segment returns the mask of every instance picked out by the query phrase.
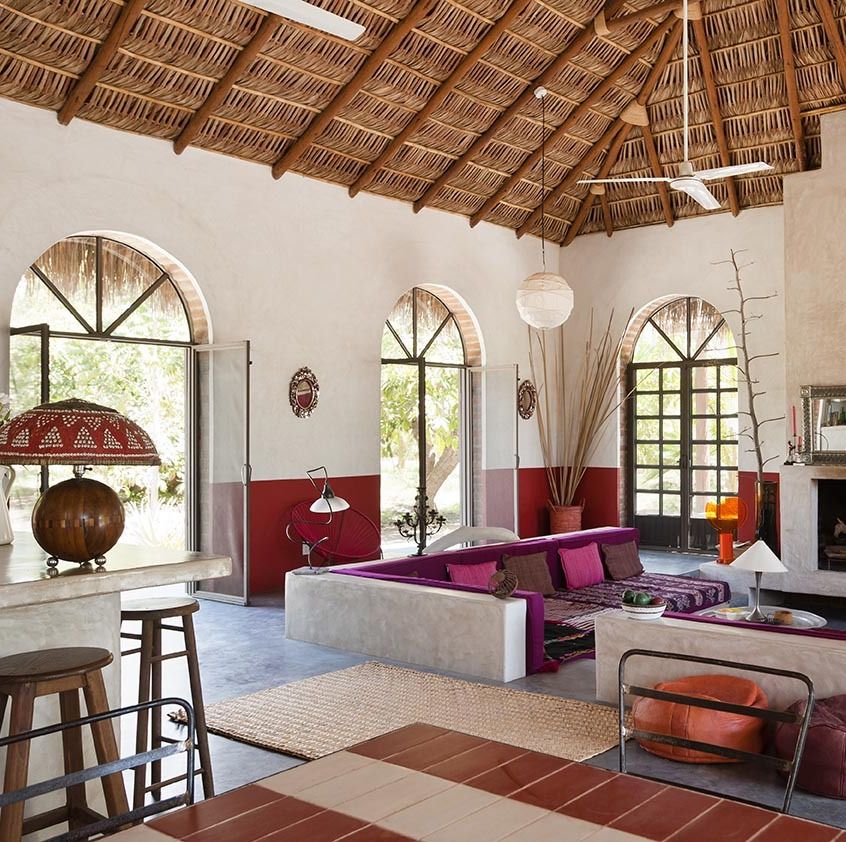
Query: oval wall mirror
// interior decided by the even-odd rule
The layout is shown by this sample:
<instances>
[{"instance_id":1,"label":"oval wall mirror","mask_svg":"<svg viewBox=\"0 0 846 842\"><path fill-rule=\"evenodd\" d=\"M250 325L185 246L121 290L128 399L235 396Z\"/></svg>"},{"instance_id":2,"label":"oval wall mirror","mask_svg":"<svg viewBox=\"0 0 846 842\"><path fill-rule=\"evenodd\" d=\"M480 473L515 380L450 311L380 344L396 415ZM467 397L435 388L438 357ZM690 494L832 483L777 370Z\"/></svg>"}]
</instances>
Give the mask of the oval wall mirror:
<instances>
[{"instance_id":1,"label":"oval wall mirror","mask_svg":"<svg viewBox=\"0 0 846 842\"><path fill-rule=\"evenodd\" d=\"M289 399L292 410L297 417L308 417L317 406L319 397L319 386L316 376L309 367L302 367L295 373L291 379L289 390Z\"/></svg>"},{"instance_id":2,"label":"oval wall mirror","mask_svg":"<svg viewBox=\"0 0 846 842\"><path fill-rule=\"evenodd\" d=\"M524 380L519 384L518 391L518 410L520 417L526 420L531 419L536 409L537 399L537 393L534 384L529 380Z\"/></svg>"}]
</instances>

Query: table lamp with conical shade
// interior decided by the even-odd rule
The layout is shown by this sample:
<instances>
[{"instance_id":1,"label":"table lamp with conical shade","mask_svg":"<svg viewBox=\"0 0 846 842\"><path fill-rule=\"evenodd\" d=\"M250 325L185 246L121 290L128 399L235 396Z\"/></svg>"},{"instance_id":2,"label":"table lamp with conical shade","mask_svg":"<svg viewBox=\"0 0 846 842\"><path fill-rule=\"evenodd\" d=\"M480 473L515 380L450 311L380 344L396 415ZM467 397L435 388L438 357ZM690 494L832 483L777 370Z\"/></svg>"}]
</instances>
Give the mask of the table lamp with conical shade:
<instances>
[{"instance_id":1,"label":"table lamp with conical shade","mask_svg":"<svg viewBox=\"0 0 846 842\"><path fill-rule=\"evenodd\" d=\"M758 540L740 555L732 564L733 569L749 570L755 573L756 579L756 585L755 604L752 612L746 619L752 622L763 622L767 619L760 609L761 587L762 573L784 573L788 570L763 540Z\"/></svg>"}]
</instances>

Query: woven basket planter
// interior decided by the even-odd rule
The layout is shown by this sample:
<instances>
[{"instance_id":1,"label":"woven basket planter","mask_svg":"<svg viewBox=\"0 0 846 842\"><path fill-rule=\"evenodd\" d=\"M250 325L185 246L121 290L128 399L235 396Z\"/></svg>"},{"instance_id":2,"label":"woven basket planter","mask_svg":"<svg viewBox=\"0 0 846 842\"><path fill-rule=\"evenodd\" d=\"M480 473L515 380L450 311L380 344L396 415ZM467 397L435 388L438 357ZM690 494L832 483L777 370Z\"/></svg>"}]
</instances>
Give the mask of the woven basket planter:
<instances>
[{"instance_id":1,"label":"woven basket planter","mask_svg":"<svg viewBox=\"0 0 846 842\"><path fill-rule=\"evenodd\" d=\"M550 534L556 534L572 532L581 530L582 525L582 520L583 506L556 506L552 504L548 504L549 517L550 521Z\"/></svg>"}]
</instances>

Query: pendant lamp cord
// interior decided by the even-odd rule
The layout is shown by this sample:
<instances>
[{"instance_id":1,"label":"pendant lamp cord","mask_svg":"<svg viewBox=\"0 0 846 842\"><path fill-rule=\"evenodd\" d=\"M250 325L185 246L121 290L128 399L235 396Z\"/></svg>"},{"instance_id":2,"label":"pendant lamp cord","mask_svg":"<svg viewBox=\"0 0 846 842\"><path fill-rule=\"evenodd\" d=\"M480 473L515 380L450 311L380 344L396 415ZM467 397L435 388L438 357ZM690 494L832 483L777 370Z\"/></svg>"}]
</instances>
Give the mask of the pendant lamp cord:
<instances>
[{"instance_id":1,"label":"pendant lamp cord","mask_svg":"<svg viewBox=\"0 0 846 842\"><path fill-rule=\"evenodd\" d=\"M545 119L545 93L540 96L541 104L542 130L541 155L541 188L542 192L541 201L541 231L542 263L543 271L546 272L545 245L545 142L546 138Z\"/></svg>"}]
</instances>

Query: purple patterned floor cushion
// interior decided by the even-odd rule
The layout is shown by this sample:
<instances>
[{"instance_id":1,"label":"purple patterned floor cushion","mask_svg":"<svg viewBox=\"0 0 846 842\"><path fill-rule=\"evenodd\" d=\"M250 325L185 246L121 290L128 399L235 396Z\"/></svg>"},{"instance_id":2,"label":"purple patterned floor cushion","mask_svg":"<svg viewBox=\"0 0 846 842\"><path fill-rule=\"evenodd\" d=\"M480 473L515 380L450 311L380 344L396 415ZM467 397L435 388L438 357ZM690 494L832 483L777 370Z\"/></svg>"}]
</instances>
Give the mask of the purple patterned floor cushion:
<instances>
[{"instance_id":1,"label":"purple patterned floor cushion","mask_svg":"<svg viewBox=\"0 0 846 842\"><path fill-rule=\"evenodd\" d=\"M550 601L561 600L567 603L581 604L590 610L601 608L620 608L623 593L627 590L645 591L655 596L663 597L667 603L667 610L680 613L692 613L729 601L730 591L727 583L703 578L690 578L658 573L644 573L638 576L616 581L606 580L598 584L574 590L560 591L546 599Z\"/></svg>"}]
</instances>

